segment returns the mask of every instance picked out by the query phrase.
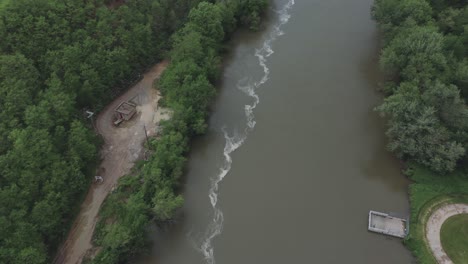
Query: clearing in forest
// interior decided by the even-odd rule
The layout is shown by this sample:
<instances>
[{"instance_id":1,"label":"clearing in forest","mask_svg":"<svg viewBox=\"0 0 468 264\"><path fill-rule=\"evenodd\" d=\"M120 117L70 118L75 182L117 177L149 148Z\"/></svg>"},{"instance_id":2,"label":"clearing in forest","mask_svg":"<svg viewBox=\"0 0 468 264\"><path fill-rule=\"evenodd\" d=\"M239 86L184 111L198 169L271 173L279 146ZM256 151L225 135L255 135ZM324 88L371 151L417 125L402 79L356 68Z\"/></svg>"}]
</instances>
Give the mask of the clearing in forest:
<instances>
[{"instance_id":1,"label":"clearing in forest","mask_svg":"<svg viewBox=\"0 0 468 264\"><path fill-rule=\"evenodd\" d=\"M169 110L158 107L159 95L157 90L153 88L154 81L158 79L169 62L165 61L158 64L153 67L145 74L143 79L107 106L97 117L96 126L97 132L104 138L104 145L101 151L102 162L97 175L102 176L103 180L101 183L96 183L91 186L81 207L80 212L73 225L65 242L58 252L55 263L77 264L81 262L87 253L92 247L91 241L95 227L99 210L103 202L109 193L116 185L119 178L129 173L136 160L140 159L144 153L143 144L145 140L145 127L149 136L155 135L160 121L169 118ZM136 103L137 112L131 120L123 122L120 126L114 126L115 109L123 102L131 100Z\"/></svg>"}]
</instances>

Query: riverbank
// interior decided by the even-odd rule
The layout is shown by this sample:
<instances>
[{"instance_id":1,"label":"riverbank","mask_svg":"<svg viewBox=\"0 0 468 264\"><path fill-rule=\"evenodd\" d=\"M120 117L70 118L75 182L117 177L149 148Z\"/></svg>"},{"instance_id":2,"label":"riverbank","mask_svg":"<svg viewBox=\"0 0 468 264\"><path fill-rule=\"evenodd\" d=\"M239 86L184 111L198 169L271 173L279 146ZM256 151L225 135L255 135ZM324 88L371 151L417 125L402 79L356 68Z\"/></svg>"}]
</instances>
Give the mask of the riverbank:
<instances>
[{"instance_id":1,"label":"riverbank","mask_svg":"<svg viewBox=\"0 0 468 264\"><path fill-rule=\"evenodd\" d=\"M142 1L117 1L123 5L106 6L114 1L64 1L54 0L22 1L2 0L0 11L0 66L0 117L0 169L1 173L0 204L1 217L0 222L0 262L16 264L28 263L35 264L51 263L59 246L67 235L77 208L88 190L96 172L98 140L92 129L92 113L97 113L114 98L133 83L146 68L166 55L175 39L170 36L187 23L190 10L199 4L202 0ZM218 39L210 41L211 33L224 39L225 33L239 25L254 26L261 16L258 12L265 0L244 1L234 0L230 1L219 1L214 5L221 11L208 18L194 12L190 19L197 28L190 28L178 35L183 36L187 33L195 39L187 38L183 45L189 55L201 50L205 52L215 44L219 44ZM141 203L157 208L142 210L143 216L167 218L170 213L164 210L171 206L162 206L158 203L173 194L177 187L166 179L177 176L167 173L163 185L169 185L155 199L153 190L146 192ZM217 63L217 51L210 50L207 62L194 57L192 62L209 65L215 70ZM205 19L213 23L210 34L190 34L210 28L198 20ZM197 130L204 127L203 110L196 120ZM191 49L193 41L203 43L202 49L197 50ZM203 94L196 94L186 101L208 97ZM120 226L120 237L128 237L128 232ZM196 118L188 116L194 112L187 111L183 121ZM193 77L200 77L207 68L199 67L201 71ZM205 85L203 78L199 78L198 85ZM177 163L177 171L179 175L182 170ZM176 162L171 155L168 162ZM176 155L178 161L184 156ZM189 110L199 110L196 106ZM153 188L149 182L146 187ZM186 107L182 102L179 107ZM130 151L134 146L127 146Z\"/></svg>"},{"instance_id":2,"label":"riverbank","mask_svg":"<svg viewBox=\"0 0 468 264\"><path fill-rule=\"evenodd\" d=\"M405 172L413 182L410 186L411 220L409 235L405 242L421 263L436 263L435 259L428 247L426 229L430 216L439 206L451 203L466 203L468 191L467 161L468 132L468 109L466 105L468 84L468 47L466 43L466 31L468 8L464 4L445 1L439 2L421 0L403 1L376 0L372 9L372 15L377 21L382 32L384 45L380 58L380 64L388 79L382 84L386 97L383 103L375 109L387 118L388 149L410 166Z\"/></svg>"},{"instance_id":3,"label":"riverbank","mask_svg":"<svg viewBox=\"0 0 468 264\"><path fill-rule=\"evenodd\" d=\"M178 264L183 263L203 264L210 263L306 263L312 261L320 263L410 263L415 260L399 239L386 237L367 232L365 217L371 209L400 213L410 212L407 194L408 180L401 175L400 163L385 150L384 124L372 108L381 101L381 94L374 90L381 77L376 70L379 41L376 26L369 16L369 10L372 0L358 1L297 1L281 20L281 11L290 0L275 0L270 22L265 30L257 34L239 34L233 44L232 53L226 65L217 97L212 109L207 135L195 138L189 158L186 179L183 187L185 202L183 210L184 216L171 229L149 233L157 242L151 252L152 258L140 263ZM248 111L257 101L256 96L260 100L253 111ZM280 36L271 41L278 31ZM346 226L342 223L346 213ZM287 18L287 23L277 26ZM244 132L254 124L254 129ZM257 88L256 84L267 80Z\"/></svg>"},{"instance_id":4,"label":"riverbank","mask_svg":"<svg viewBox=\"0 0 468 264\"><path fill-rule=\"evenodd\" d=\"M121 179L117 188L108 198L104 204L94 239L96 251L88 262L95 263L113 263L128 261L144 251L148 243L145 233L150 222L166 223L172 221L183 202L183 198L177 192L185 166L185 156L189 149L189 141L195 136L203 134L206 130L206 121L209 106L216 93L213 83L218 79L220 58L222 50L222 44L237 26L237 16L243 12L239 7L251 8L250 4L255 3L262 7L261 1L244 4L231 4L202 2L190 11L187 23L173 35L173 47L170 53L171 61L157 85L163 96L161 106L169 107L173 112L171 119L160 124L158 138L149 138L148 151L152 153L129 174Z\"/></svg>"},{"instance_id":5,"label":"riverbank","mask_svg":"<svg viewBox=\"0 0 468 264\"><path fill-rule=\"evenodd\" d=\"M413 165L407 171L408 175L413 182L410 186L410 198L411 210L410 229L409 236L405 239L404 243L413 253L421 263L437 264L437 260L431 252L427 238L426 228L430 217L437 209L449 204L460 203L468 204L468 178L464 172L457 172L447 175L441 176L421 166Z\"/></svg>"}]
</instances>

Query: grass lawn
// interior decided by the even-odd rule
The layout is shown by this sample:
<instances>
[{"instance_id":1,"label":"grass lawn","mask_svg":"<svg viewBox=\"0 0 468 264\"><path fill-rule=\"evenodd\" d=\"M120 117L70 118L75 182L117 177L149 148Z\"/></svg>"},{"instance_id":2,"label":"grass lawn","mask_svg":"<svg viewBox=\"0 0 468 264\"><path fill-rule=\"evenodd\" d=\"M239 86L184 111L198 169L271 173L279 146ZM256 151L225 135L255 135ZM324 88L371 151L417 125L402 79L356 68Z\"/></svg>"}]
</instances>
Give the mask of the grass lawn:
<instances>
[{"instance_id":1,"label":"grass lawn","mask_svg":"<svg viewBox=\"0 0 468 264\"><path fill-rule=\"evenodd\" d=\"M426 242L425 231L426 222L434 210L445 204L452 203L468 203L468 172L458 171L448 175L438 175L421 166L415 165L410 165L407 174L412 181L409 189L411 209L410 225L409 234L404 243L412 252L418 260L418 263L431 264L437 264Z\"/></svg>"},{"instance_id":2,"label":"grass lawn","mask_svg":"<svg viewBox=\"0 0 468 264\"><path fill-rule=\"evenodd\" d=\"M468 264L468 214L462 214L451 217L444 222L441 229L441 239L442 245L444 249L448 255L455 264Z\"/></svg>"}]
</instances>

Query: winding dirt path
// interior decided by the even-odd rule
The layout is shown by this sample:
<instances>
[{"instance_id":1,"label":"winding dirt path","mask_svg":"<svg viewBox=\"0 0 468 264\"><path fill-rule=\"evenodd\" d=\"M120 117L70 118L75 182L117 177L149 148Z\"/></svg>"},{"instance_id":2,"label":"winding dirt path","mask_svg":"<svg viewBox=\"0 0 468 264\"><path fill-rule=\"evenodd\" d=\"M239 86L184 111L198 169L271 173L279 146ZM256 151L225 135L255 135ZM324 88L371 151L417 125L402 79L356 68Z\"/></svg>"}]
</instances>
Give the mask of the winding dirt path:
<instances>
[{"instance_id":1,"label":"winding dirt path","mask_svg":"<svg viewBox=\"0 0 468 264\"><path fill-rule=\"evenodd\" d=\"M440 232L442 225L446 220L452 216L459 214L468 214L468 204L449 204L441 207L436 210L430 217L426 225L426 238L428 242L430 248L434 256L439 264L454 264L443 249L441 242L440 236Z\"/></svg>"},{"instance_id":2,"label":"winding dirt path","mask_svg":"<svg viewBox=\"0 0 468 264\"><path fill-rule=\"evenodd\" d=\"M145 125L149 136L154 135L159 120L169 118L169 111L157 107L157 103L160 98L153 86L154 81L159 78L169 62L165 61L154 66L145 74L143 79L106 107L98 116L96 122L97 132L102 135L105 143L101 151L102 162L97 173L105 180L99 184L95 183L91 186L81 207L80 212L75 221L65 242L60 249L54 262L58 264L80 264L92 246L92 237L95 227L99 210L104 200L116 184L119 178L129 173L135 161L142 156L142 145L145 139L144 127ZM132 100L138 104L136 116L128 122L124 122L118 128L113 125L114 109L123 101Z\"/></svg>"}]
</instances>

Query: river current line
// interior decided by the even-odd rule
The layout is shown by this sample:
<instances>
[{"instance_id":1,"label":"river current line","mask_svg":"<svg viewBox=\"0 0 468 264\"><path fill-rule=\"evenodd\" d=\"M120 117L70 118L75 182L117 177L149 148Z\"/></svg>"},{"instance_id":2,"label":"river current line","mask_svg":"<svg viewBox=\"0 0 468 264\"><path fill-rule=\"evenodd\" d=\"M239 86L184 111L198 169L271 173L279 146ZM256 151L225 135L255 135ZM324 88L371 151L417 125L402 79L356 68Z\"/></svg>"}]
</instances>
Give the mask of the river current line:
<instances>
[{"instance_id":1,"label":"river current line","mask_svg":"<svg viewBox=\"0 0 468 264\"><path fill-rule=\"evenodd\" d=\"M285 33L280 28L287 23L291 17L289 12L295 3L295 0L290 0L277 12L279 20L263 43L262 47L256 50L254 55L258 58L259 66L263 68L264 73L261 79L254 82L250 82L246 85L241 85L242 80L239 80L237 88L253 99L253 103L249 105L244 105L247 122L247 126L243 133L233 133L234 135L230 136L226 129L222 129L225 139L225 144L223 153L224 157L224 161L217 175L211 178L211 186L209 190L209 196L213 211L213 217L200 243L195 243L195 247L203 254L207 264L215 264L214 249L212 242L214 238L222 233L223 224L224 218L223 213L218 205L218 190L219 184L230 171L232 163L231 153L238 149L244 142L247 138L248 134L254 129L256 123L253 111L259 103L260 99L256 92L258 88L268 81L270 72L267 66L267 58L271 56L274 52L272 48L272 43L280 36Z\"/></svg>"}]
</instances>

